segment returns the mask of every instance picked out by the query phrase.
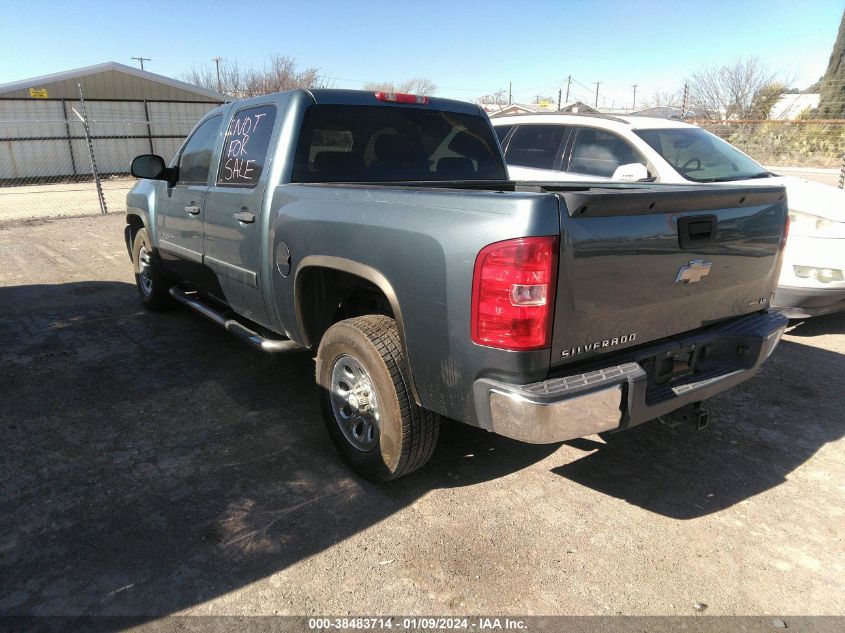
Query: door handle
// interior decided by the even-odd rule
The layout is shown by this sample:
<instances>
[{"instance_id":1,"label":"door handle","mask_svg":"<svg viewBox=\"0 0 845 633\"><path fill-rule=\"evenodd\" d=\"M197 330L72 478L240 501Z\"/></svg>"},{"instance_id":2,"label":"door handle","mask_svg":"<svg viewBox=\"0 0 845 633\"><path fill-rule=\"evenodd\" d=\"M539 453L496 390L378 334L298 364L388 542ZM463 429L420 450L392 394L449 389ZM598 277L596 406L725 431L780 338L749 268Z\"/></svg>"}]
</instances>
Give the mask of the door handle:
<instances>
[{"instance_id":1,"label":"door handle","mask_svg":"<svg viewBox=\"0 0 845 633\"><path fill-rule=\"evenodd\" d=\"M199 206L195 206L191 205L193 206L187 206L185 207L185 211L190 215L197 215L201 212Z\"/></svg>"},{"instance_id":2,"label":"door handle","mask_svg":"<svg viewBox=\"0 0 845 633\"><path fill-rule=\"evenodd\" d=\"M233 218L242 223L254 223L256 218L256 217L252 212L242 211L237 213L233 214Z\"/></svg>"}]
</instances>

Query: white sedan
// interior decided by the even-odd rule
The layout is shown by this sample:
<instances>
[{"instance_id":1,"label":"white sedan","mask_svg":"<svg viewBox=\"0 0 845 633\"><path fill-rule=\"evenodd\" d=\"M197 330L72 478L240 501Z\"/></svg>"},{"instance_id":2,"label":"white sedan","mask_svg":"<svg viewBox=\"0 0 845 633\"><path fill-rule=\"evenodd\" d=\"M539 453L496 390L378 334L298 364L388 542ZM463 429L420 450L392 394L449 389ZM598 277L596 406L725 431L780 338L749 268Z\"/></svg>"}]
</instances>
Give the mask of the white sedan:
<instances>
[{"instance_id":1,"label":"white sedan","mask_svg":"<svg viewBox=\"0 0 845 633\"><path fill-rule=\"evenodd\" d=\"M651 181L682 184L715 183L751 185L756 184L781 184L786 186L790 212L790 227L779 284L772 304L791 318L804 318L845 309L845 191L826 185L770 172L729 143L696 126L679 121L648 117L566 114L538 114L497 117L491 120L503 148L511 179L523 181Z\"/></svg>"}]
</instances>

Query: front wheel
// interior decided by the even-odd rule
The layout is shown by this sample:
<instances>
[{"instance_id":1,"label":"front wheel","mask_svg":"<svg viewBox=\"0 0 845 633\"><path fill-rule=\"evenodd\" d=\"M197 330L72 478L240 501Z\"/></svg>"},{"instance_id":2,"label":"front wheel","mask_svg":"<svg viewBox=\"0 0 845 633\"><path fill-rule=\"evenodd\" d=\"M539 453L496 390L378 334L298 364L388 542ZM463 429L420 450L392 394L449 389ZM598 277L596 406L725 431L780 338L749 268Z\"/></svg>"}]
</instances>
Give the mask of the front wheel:
<instances>
[{"instance_id":1,"label":"front wheel","mask_svg":"<svg viewBox=\"0 0 845 633\"><path fill-rule=\"evenodd\" d=\"M133 243L133 263L137 290L144 305L151 310L161 311L171 307L172 301L169 292L169 284L161 269L160 264L155 256L147 230L143 228L137 231Z\"/></svg>"},{"instance_id":2,"label":"front wheel","mask_svg":"<svg viewBox=\"0 0 845 633\"><path fill-rule=\"evenodd\" d=\"M338 322L328 330L321 341L317 355L317 378L324 421L331 438L342 455L355 470L367 478L376 481L388 481L410 473L424 465L433 454L439 434L440 416L416 405L410 390L408 375L395 321L384 315L368 315Z\"/></svg>"}]
</instances>

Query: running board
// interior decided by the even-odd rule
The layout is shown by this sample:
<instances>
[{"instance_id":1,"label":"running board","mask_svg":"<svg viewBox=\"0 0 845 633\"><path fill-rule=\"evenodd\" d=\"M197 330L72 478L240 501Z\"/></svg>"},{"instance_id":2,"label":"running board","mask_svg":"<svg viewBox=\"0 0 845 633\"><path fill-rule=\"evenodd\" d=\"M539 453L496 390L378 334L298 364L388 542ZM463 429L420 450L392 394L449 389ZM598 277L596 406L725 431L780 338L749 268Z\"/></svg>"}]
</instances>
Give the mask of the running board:
<instances>
[{"instance_id":1,"label":"running board","mask_svg":"<svg viewBox=\"0 0 845 633\"><path fill-rule=\"evenodd\" d=\"M169 294L176 300L199 313L211 321L220 326L244 342L265 352L279 353L305 350L303 346L289 339L269 339L264 337L235 320L231 319L197 299L187 294L177 286L169 288Z\"/></svg>"}]
</instances>

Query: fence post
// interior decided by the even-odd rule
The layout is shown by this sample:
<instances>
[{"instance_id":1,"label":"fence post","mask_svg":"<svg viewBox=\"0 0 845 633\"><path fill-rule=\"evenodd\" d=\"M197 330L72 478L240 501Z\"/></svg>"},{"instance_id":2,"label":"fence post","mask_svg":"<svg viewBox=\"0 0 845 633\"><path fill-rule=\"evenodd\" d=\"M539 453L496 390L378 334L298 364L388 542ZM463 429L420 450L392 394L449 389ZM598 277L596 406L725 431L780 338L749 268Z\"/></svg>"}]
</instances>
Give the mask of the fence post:
<instances>
[{"instance_id":1,"label":"fence post","mask_svg":"<svg viewBox=\"0 0 845 633\"><path fill-rule=\"evenodd\" d=\"M90 135L89 127L81 83L78 83L78 87L80 96L80 101L82 113L81 118L82 118L85 135L89 151L90 160L101 211L102 214L107 214L107 209L106 204L99 175L96 164L92 141Z\"/></svg>"},{"instance_id":2,"label":"fence post","mask_svg":"<svg viewBox=\"0 0 845 633\"><path fill-rule=\"evenodd\" d=\"M62 97L62 106L65 122L66 131L69 153L74 177L78 176L73 149L72 135L69 123L67 108L66 99Z\"/></svg>"},{"instance_id":3,"label":"fence post","mask_svg":"<svg viewBox=\"0 0 845 633\"><path fill-rule=\"evenodd\" d=\"M843 153L842 161L842 165L840 171L838 186L841 189L845 188L845 153Z\"/></svg>"},{"instance_id":4,"label":"fence post","mask_svg":"<svg viewBox=\"0 0 845 633\"><path fill-rule=\"evenodd\" d=\"M151 125L148 105L147 100L143 100L143 103L145 116L147 131L147 135L149 143L150 149L150 154L155 154Z\"/></svg>"}]
</instances>

